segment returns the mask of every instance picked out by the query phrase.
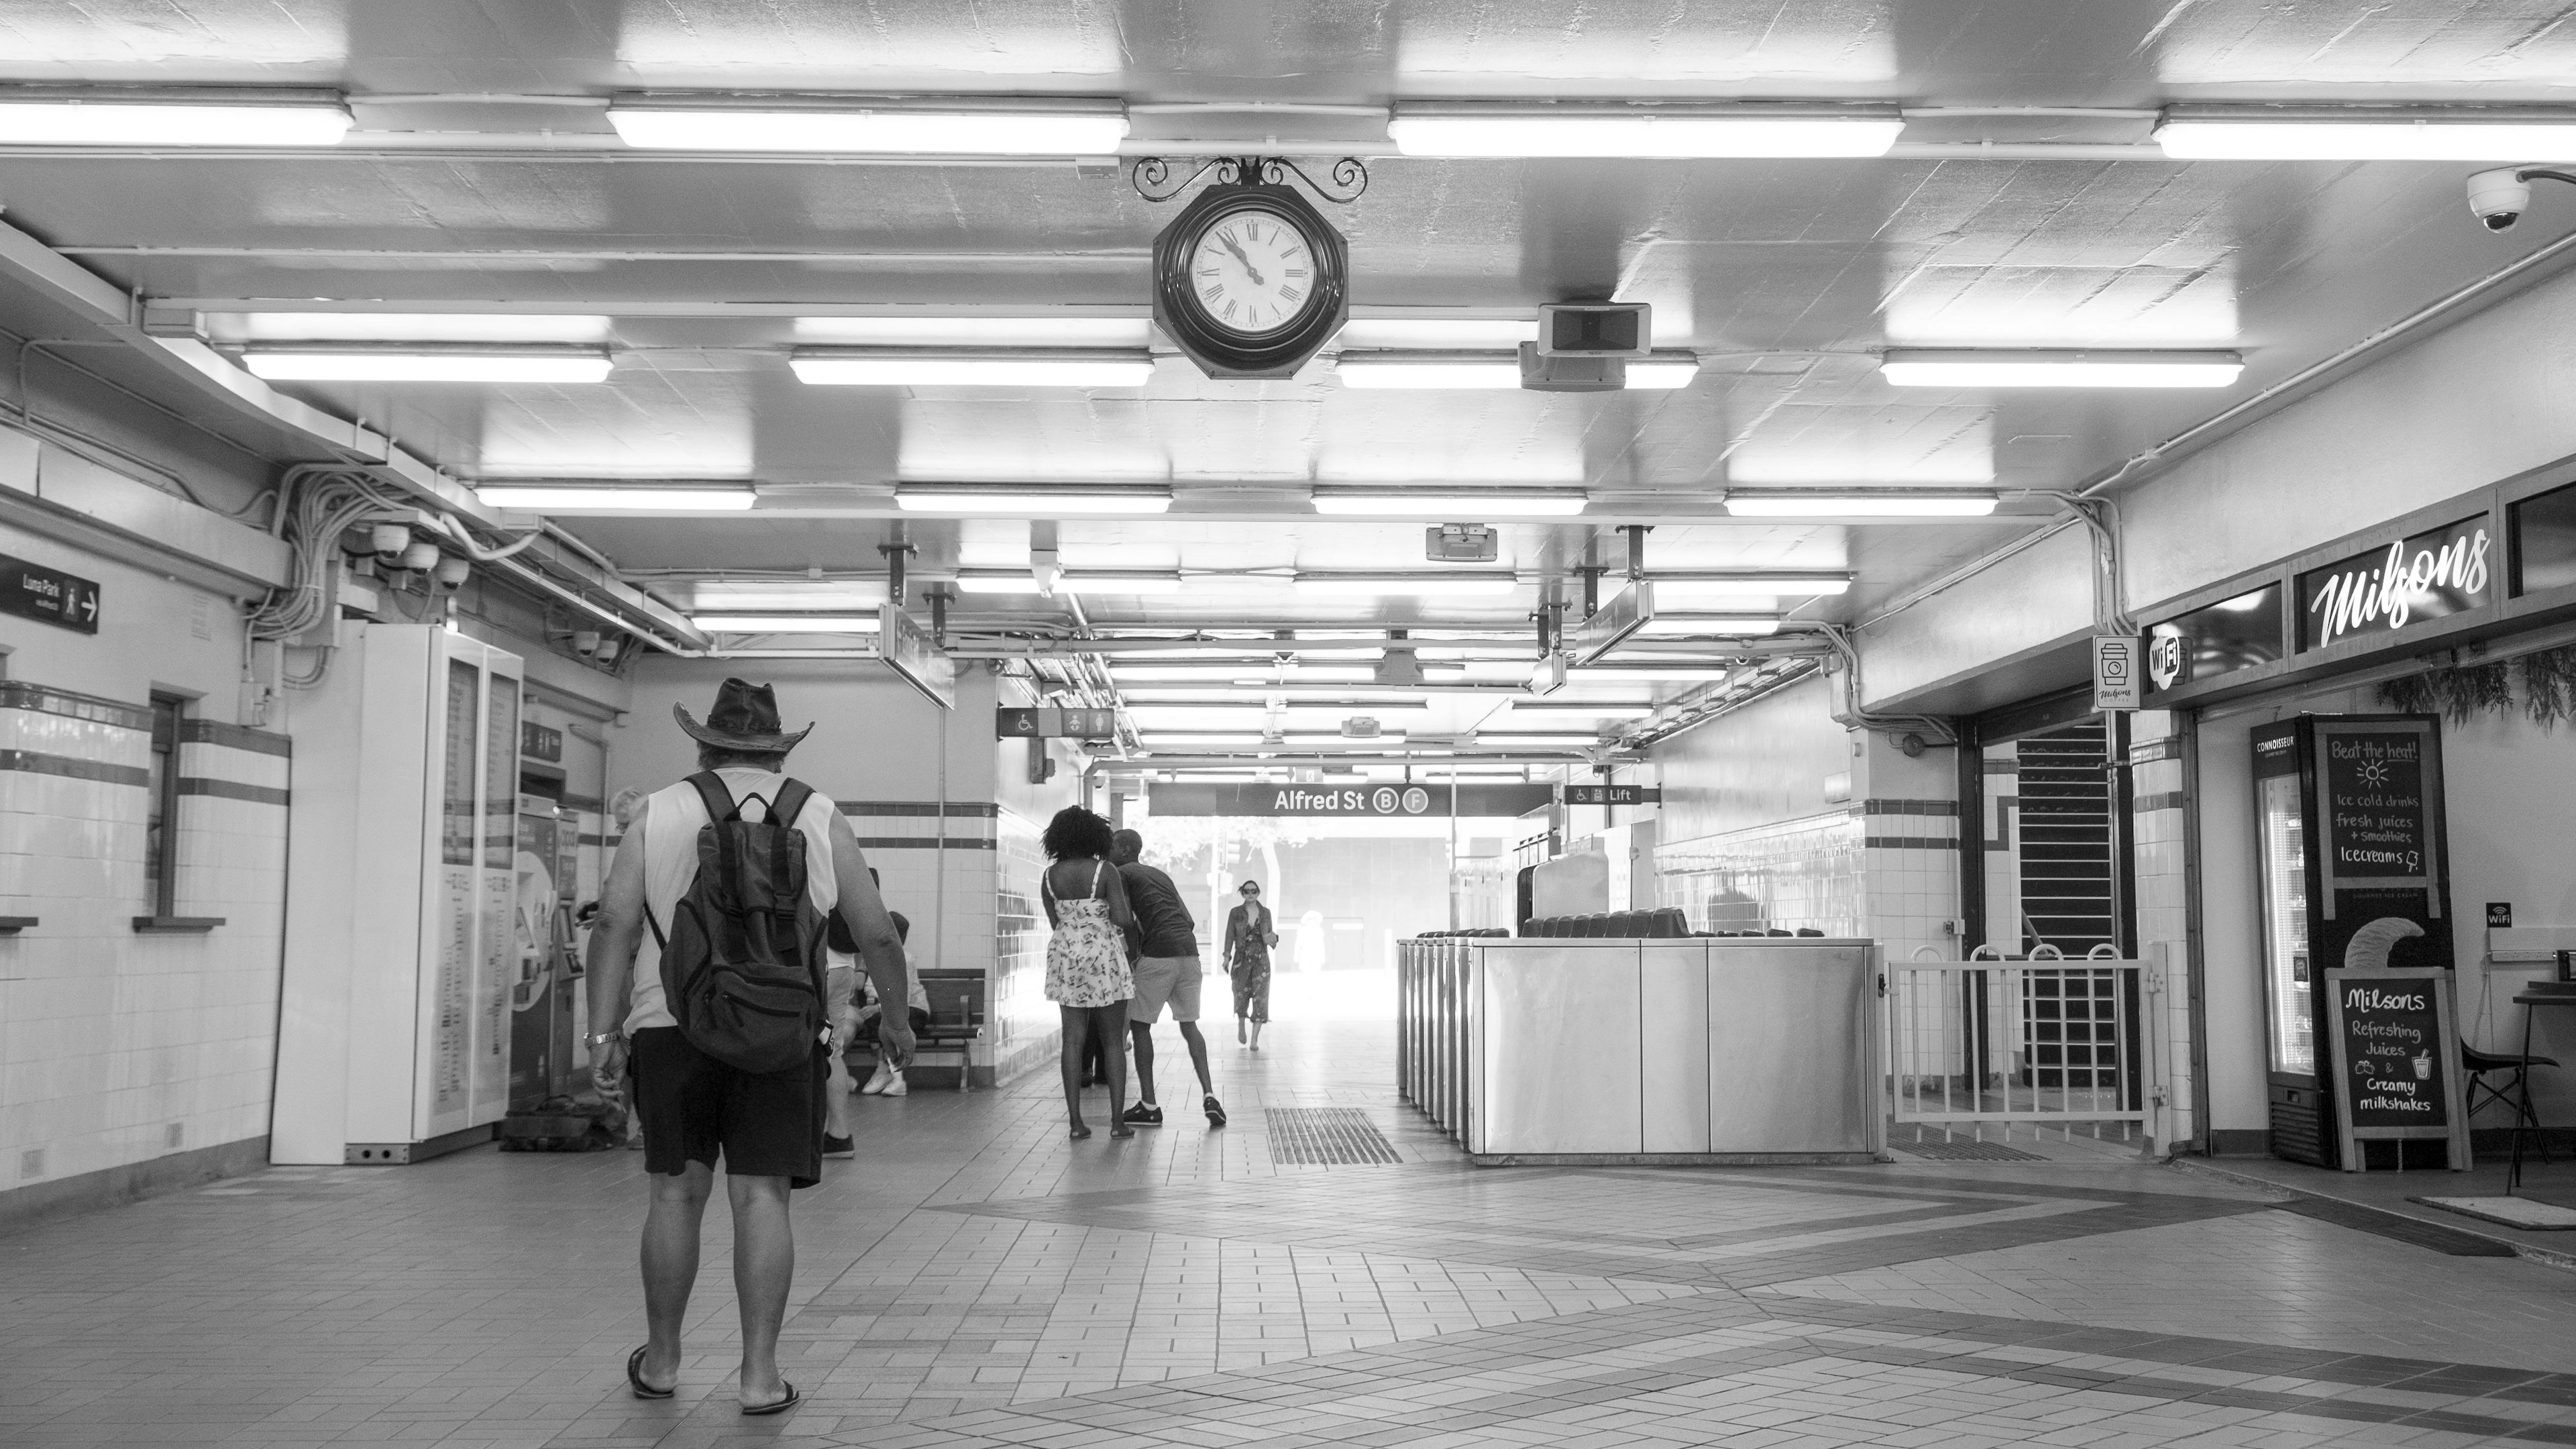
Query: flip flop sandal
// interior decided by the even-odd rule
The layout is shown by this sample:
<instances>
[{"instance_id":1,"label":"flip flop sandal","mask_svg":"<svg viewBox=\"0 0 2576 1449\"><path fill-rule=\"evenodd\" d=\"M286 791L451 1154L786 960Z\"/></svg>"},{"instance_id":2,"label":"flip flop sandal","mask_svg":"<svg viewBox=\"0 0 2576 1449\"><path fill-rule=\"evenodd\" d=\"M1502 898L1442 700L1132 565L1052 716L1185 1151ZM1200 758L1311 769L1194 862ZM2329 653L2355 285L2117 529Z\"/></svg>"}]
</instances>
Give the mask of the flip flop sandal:
<instances>
[{"instance_id":1,"label":"flip flop sandal","mask_svg":"<svg viewBox=\"0 0 2576 1449\"><path fill-rule=\"evenodd\" d=\"M782 1380L786 1389L786 1395L783 1399L766 1405L743 1407L739 1412L744 1416L765 1416L777 1414L793 1408L801 1402L801 1395L792 1381Z\"/></svg>"},{"instance_id":2,"label":"flip flop sandal","mask_svg":"<svg viewBox=\"0 0 2576 1449\"><path fill-rule=\"evenodd\" d=\"M638 1399L651 1400L669 1399L675 1396L676 1387L656 1389L645 1383L641 1377L641 1367L649 1346L639 1346L630 1356L626 1368L633 1396Z\"/></svg>"}]
</instances>

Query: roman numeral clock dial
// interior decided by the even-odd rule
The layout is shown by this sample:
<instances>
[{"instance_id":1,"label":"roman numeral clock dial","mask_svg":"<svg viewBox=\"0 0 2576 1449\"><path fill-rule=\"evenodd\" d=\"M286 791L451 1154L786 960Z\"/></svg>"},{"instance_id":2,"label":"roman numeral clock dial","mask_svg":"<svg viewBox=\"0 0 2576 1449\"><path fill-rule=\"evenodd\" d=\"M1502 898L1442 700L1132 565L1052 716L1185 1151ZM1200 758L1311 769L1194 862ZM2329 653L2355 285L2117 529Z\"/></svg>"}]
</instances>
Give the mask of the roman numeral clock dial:
<instances>
[{"instance_id":1,"label":"roman numeral clock dial","mask_svg":"<svg viewBox=\"0 0 2576 1449\"><path fill-rule=\"evenodd\" d=\"M1228 184L1204 191L1156 240L1155 317L1165 334L1211 377L1283 377L1291 375L1337 332L1347 312L1347 248L1339 234L1302 197L1284 185Z\"/></svg>"},{"instance_id":2,"label":"roman numeral clock dial","mask_svg":"<svg viewBox=\"0 0 2576 1449\"><path fill-rule=\"evenodd\" d=\"M1270 331L1286 325L1303 311L1313 289L1314 259L1303 233L1273 211L1245 210L1213 223L1200 235L1191 259L1192 290L1209 319L1220 327L1247 335Z\"/></svg>"}]
</instances>

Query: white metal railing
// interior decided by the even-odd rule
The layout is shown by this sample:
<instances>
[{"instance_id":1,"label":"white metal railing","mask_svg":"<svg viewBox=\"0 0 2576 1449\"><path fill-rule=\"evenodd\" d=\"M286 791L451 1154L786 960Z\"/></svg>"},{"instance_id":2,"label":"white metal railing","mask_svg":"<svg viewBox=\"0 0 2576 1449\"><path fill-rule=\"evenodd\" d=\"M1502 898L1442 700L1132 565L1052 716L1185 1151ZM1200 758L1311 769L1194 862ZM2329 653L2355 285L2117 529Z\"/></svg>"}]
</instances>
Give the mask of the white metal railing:
<instances>
[{"instance_id":1,"label":"white metal railing","mask_svg":"<svg viewBox=\"0 0 2576 1449\"><path fill-rule=\"evenodd\" d=\"M2104 1136L2103 1124L2117 1124L2120 1141L2147 1127L2154 1090L2142 1075L2150 1056L2140 1030L2144 1020L2142 961L2112 958L2106 946L2087 958L2069 959L2043 945L2028 960L2005 960L1981 946L1976 960L1889 962L1889 1062L1894 1122L1973 1128L1995 1123L2009 1136L2012 1124L2090 1128L2091 1136Z\"/></svg>"}]
</instances>

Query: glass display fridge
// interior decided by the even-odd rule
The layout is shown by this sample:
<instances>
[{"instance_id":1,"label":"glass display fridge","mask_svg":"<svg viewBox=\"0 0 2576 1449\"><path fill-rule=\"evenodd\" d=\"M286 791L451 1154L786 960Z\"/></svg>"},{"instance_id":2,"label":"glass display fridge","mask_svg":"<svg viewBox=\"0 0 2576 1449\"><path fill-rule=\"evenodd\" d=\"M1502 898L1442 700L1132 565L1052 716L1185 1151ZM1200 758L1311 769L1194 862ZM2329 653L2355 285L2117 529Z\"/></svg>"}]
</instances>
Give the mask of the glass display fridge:
<instances>
[{"instance_id":1,"label":"glass display fridge","mask_svg":"<svg viewBox=\"0 0 2576 1449\"><path fill-rule=\"evenodd\" d=\"M2256 730L2252 736L2262 968L2265 998L2270 1140L2275 1156L2338 1167L2334 1092L2340 1073L2322 1029L2324 971L2335 968L2452 966L2438 716L2425 715L2307 715Z\"/></svg>"}]
</instances>

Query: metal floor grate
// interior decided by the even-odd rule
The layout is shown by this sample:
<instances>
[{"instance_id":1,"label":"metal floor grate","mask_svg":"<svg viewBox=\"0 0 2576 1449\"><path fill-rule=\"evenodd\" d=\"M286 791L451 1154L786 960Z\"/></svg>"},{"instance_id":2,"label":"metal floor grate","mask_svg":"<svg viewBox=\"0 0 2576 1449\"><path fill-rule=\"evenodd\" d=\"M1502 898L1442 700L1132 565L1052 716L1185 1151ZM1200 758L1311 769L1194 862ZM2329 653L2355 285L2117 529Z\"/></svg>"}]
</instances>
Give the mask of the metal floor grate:
<instances>
[{"instance_id":1,"label":"metal floor grate","mask_svg":"<svg viewBox=\"0 0 2576 1449\"><path fill-rule=\"evenodd\" d=\"M1933 1160L1956 1161L2045 1161L2044 1156L1995 1143L1978 1141L1964 1137L1912 1141L1892 1140L1888 1145L1893 1152Z\"/></svg>"},{"instance_id":2,"label":"metal floor grate","mask_svg":"<svg viewBox=\"0 0 2576 1449\"><path fill-rule=\"evenodd\" d=\"M1296 1165L1348 1165L1399 1164L1403 1161L1361 1110L1345 1108L1270 1108L1265 1112L1271 1155L1277 1163Z\"/></svg>"}]
</instances>

